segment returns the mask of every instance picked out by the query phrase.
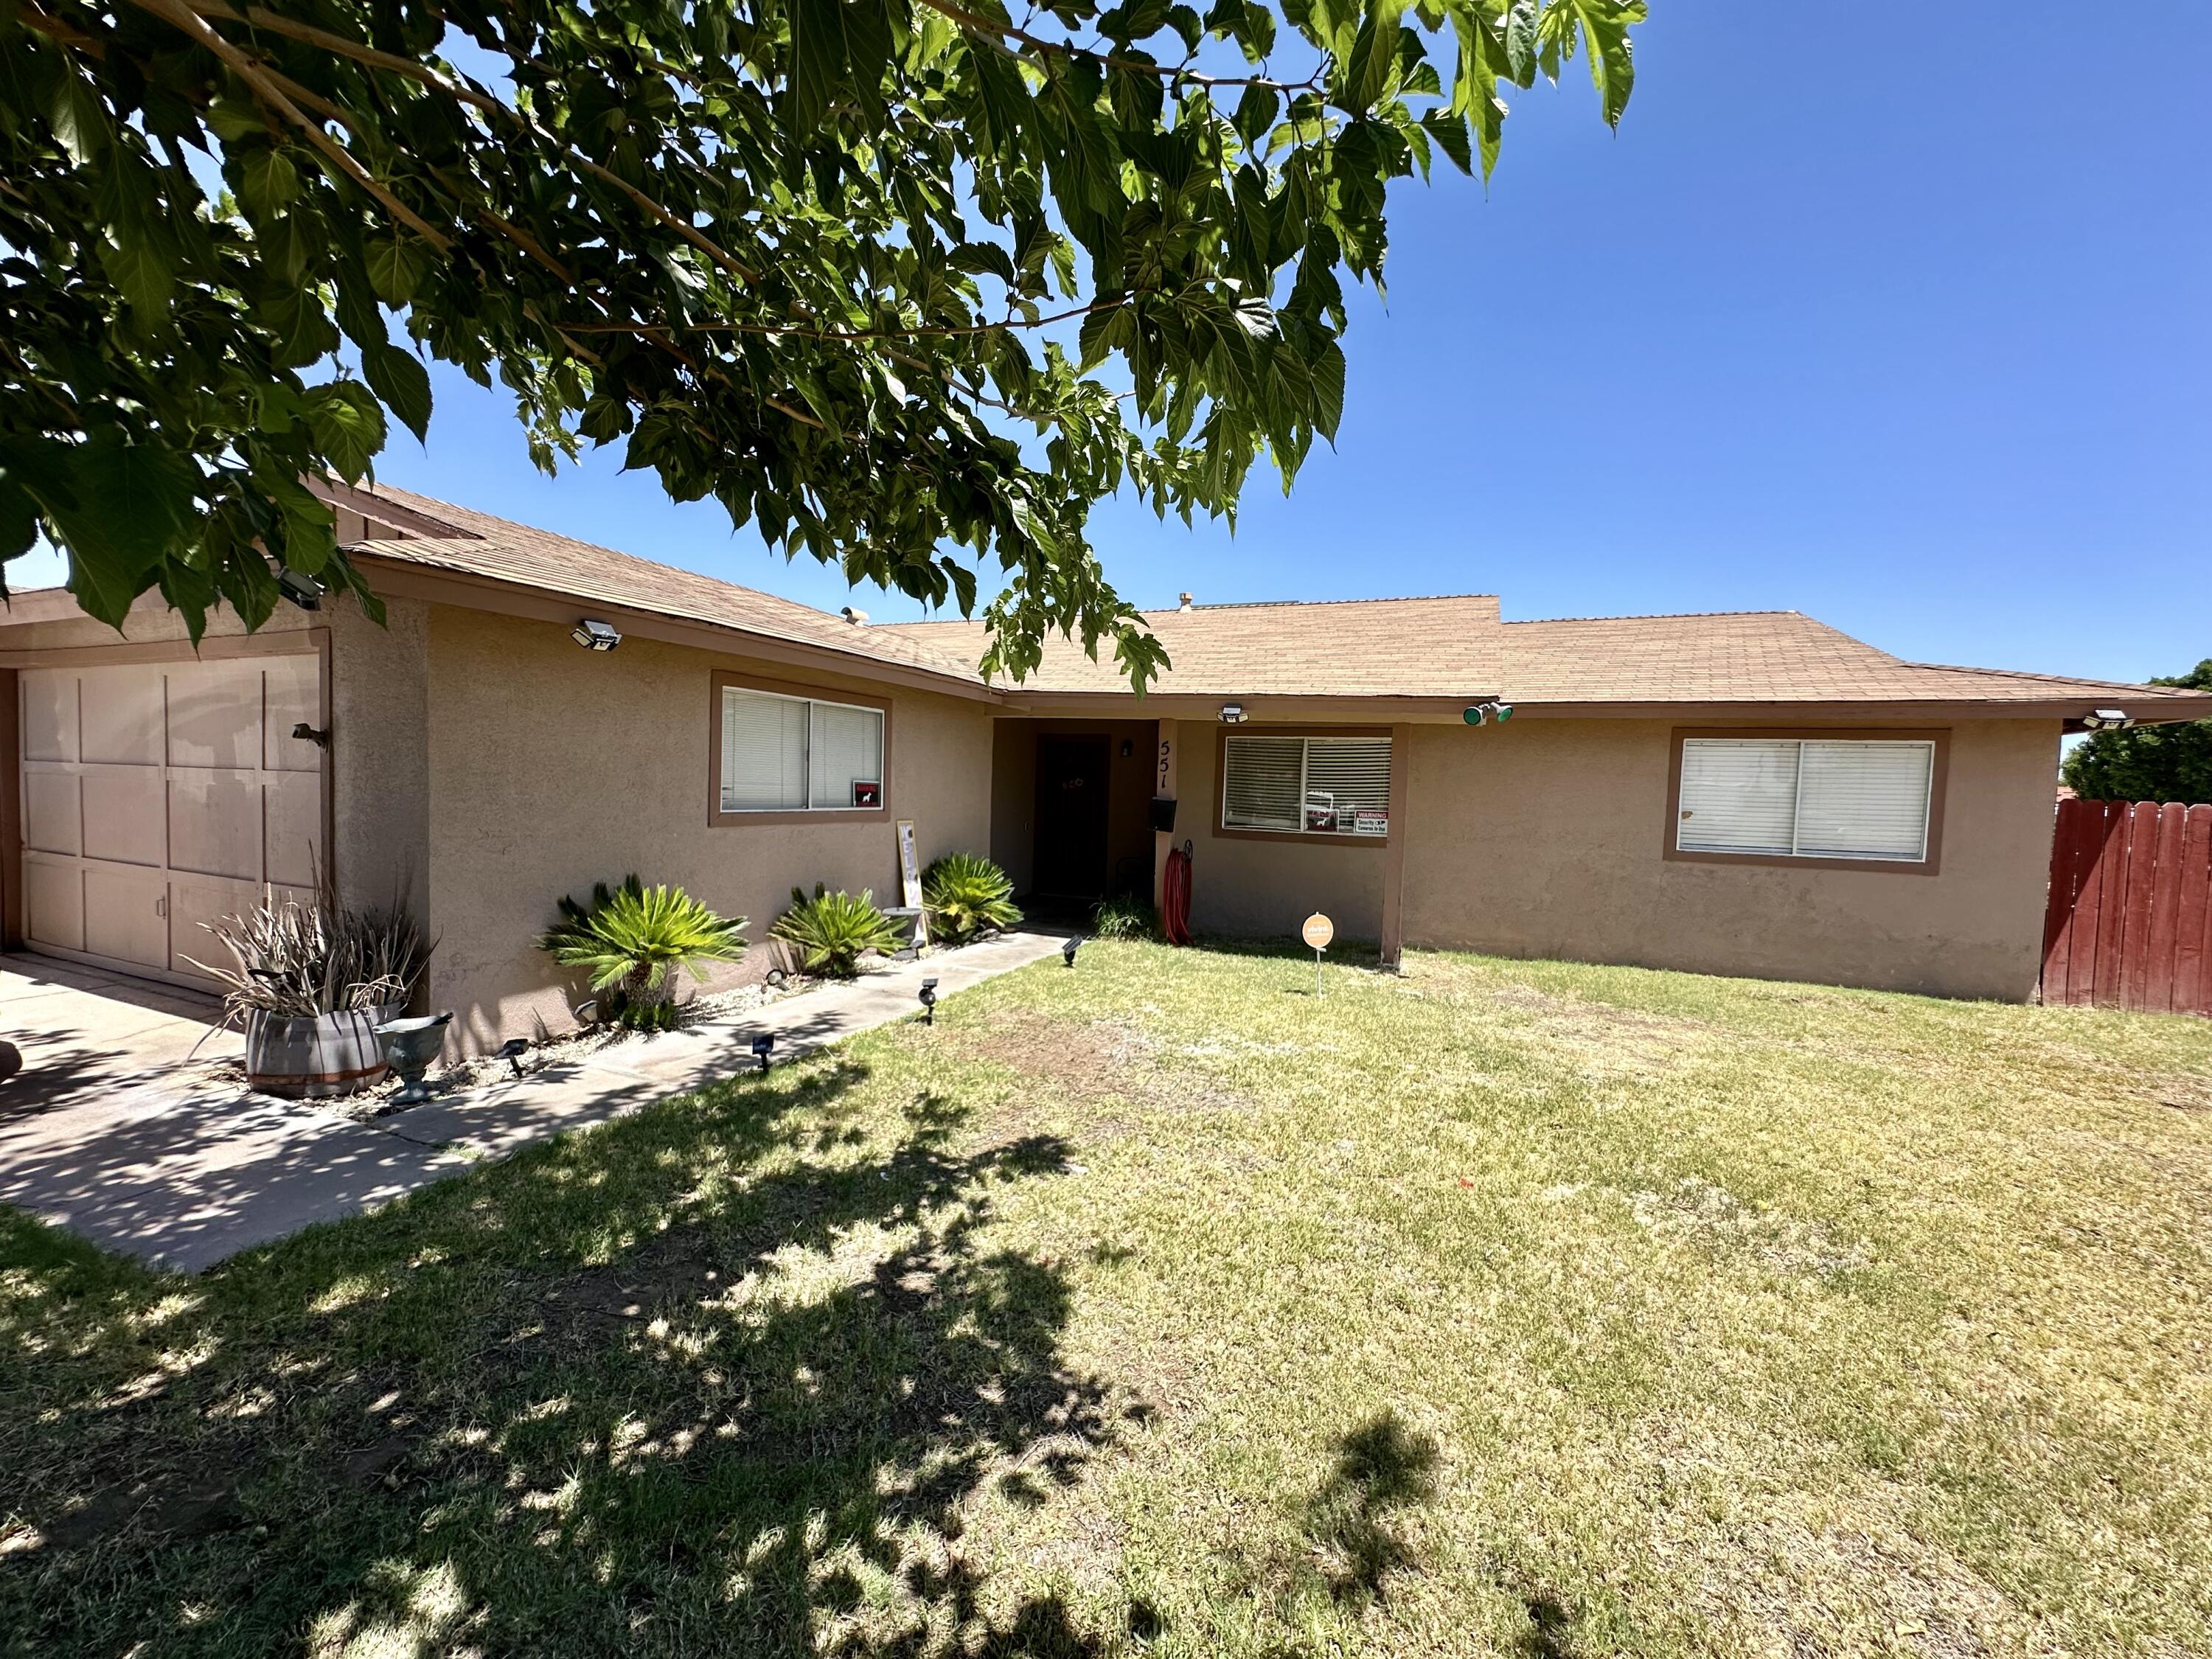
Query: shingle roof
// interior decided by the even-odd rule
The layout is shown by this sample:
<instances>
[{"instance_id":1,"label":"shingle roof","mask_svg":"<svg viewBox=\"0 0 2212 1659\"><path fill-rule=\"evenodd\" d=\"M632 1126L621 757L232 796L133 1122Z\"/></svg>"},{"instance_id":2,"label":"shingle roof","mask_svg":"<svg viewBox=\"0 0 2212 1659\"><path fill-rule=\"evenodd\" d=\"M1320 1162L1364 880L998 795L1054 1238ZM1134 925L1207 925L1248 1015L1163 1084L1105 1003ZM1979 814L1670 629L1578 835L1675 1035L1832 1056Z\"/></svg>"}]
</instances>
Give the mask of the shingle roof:
<instances>
[{"instance_id":1,"label":"shingle roof","mask_svg":"<svg viewBox=\"0 0 2212 1659\"><path fill-rule=\"evenodd\" d=\"M499 580L574 598L739 629L972 683L973 665L915 639L878 627L858 625L805 605L379 483L372 489L329 492L335 500L371 510L381 500L430 521L402 538L356 543L359 550L382 557ZM419 533L441 526L457 533L446 537Z\"/></svg>"},{"instance_id":2,"label":"shingle roof","mask_svg":"<svg viewBox=\"0 0 2212 1659\"><path fill-rule=\"evenodd\" d=\"M1498 690L1498 601L1495 596L1465 595L1419 599L1211 605L1142 613L1146 624L1166 649L1172 665L1150 689L1158 695L1237 696L1242 695L1487 696ZM1127 689L1107 647L1094 662L1077 642L1054 636L1048 641L1040 667L1021 684L1021 691L1113 692ZM984 627L976 621L890 624L877 631L899 633L974 665L984 647Z\"/></svg>"},{"instance_id":3,"label":"shingle roof","mask_svg":"<svg viewBox=\"0 0 2212 1659\"><path fill-rule=\"evenodd\" d=\"M2107 699L2142 714L2164 703L2158 718L2199 718L2212 712L2212 696L2180 689L1905 661L1793 611L1502 622L1495 596L1461 595L1394 599L1216 605L1141 613L1172 660L1152 690L1157 695L1469 698L1494 696L1525 704L1912 702L2051 704ZM371 489L325 491L345 506L392 509L404 537L358 544L363 552L571 597L738 629L882 663L974 684L986 629L980 621L855 625L810 606L381 484ZM1093 662L1076 642L1048 639L1041 666L1014 693L1119 693L1127 688L1109 653Z\"/></svg>"},{"instance_id":4,"label":"shingle roof","mask_svg":"<svg viewBox=\"0 0 2212 1659\"><path fill-rule=\"evenodd\" d=\"M2193 694L2105 681L1907 662L1798 612L1780 611L1510 622L1501 625L1504 696L1516 702L2046 702L2112 694L2141 702Z\"/></svg>"}]
</instances>

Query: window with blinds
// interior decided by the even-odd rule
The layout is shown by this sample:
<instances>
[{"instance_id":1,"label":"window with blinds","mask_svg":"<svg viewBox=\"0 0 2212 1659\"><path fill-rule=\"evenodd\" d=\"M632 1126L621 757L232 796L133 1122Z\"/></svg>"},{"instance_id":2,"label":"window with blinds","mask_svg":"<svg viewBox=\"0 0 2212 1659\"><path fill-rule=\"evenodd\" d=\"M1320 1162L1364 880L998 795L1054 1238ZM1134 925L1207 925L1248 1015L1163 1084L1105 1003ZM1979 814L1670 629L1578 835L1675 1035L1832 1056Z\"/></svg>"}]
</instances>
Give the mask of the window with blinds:
<instances>
[{"instance_id":1,"label":"window with blinds","mask_svg":"<svg viewBox=\"0 0 2212 1659\"><path fill-rule=\"evenodd\" d=\"M725 686L720 701L720 810L726 812L874 809L883 805L884 714L878 709Z\"/></svg>"},{"instance_id":2,"label":"window with blinds","mask_svg":"<svg viewBox=\"0 0 2212 1659\"><path fill-rule=\"evenodd\" d=\"M1385 738L1254 736L1231 736L1224 740L1222 828L1233 830L1385 836L1389 828L1390 744Z\"/></svg>"},{"instance_id":3,"label":"window with blinds","mask_svg":"<svg viewBox=\"0 0 2212 1659\"><path fill-rule=\"evenodd\" d=\"M1678 851L1912 862L1926 861L1935 745L1927 740L1686 738L1683 741L1676 845Z\"/></svg>"}]
</instances>

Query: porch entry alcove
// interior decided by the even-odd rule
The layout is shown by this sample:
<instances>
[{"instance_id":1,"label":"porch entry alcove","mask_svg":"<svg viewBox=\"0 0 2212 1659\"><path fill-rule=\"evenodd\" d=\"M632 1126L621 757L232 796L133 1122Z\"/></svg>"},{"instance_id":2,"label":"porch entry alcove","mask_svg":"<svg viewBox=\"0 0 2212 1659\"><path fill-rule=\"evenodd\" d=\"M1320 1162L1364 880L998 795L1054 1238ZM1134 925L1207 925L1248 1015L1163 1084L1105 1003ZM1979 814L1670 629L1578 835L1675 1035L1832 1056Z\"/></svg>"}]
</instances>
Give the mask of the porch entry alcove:
<instances>
[{"instance_id":1,"label":"porch entry alcove","mask_svg":"<svg viewBox=\"0 0 2212 1659\"><path fill-rule=\"evenodd\" d=\"M1077 911L1110 894L1150 898L1155 854L1149 811L1155 778L1158 723L1154 720L1095 720L1002 718L994 726L990 856L1007 872L1018 895L1046 911L1060 906Z\"/></svg>"}]
</instances>

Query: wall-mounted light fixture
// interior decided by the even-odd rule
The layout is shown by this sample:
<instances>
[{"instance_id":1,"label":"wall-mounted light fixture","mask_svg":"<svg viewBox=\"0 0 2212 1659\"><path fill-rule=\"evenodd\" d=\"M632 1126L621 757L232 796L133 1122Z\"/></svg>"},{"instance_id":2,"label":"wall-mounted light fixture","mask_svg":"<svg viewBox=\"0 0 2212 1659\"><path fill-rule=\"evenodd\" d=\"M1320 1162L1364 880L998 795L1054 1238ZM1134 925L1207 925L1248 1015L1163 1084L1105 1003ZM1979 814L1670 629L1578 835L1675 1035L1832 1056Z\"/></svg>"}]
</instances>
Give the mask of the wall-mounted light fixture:
<instances>
[{"instance_id":1,"label":"wall-mounted light fixture","mask_svg":"<svg viewBox=\"0 0 2212 1659\"><path fill-rule=\"evenodd\" d=\"M2134 724L2133 719L2123 710L2116 708L2097 708L2082 716L2081 723L2086 730L2094 731L2106 729L2126 729Z\"/></svg>"},{"instance_id":2,"label":"wall-mounted light fixture","mask_svg":"<svg viewBox=\"0 0 2212 1659\"><path fill-rule=\"evenodd\" d=\"M285 599L300 609L313 611L321 609L324 588L313 576L281 565L276 574L280 592Z\"/></svg>"},{"instance_id":3,"label":"wall-mounted light fixture","mask_svg":"<svg viewBox=\"0 0 2212 1659\"><path fill-rule=\"evenodd\" d=\"M1244 723L1248 717L1245 710L1242 705L1237 703L1224 703L1219 709L1218 718L1222 723L1231 725Z\"/></svg>"},{"instance_id":4,"label":"wall-mounted light fixture","mask_svg":"<svg viewBox=\"0 0 2212 1659\"><path fill-rule=\"evenodd\" d=\"M324 749L329 748L331 733L328 728L318 728L305 721L295 723L289 734L294 739L309 741Z\"/></svg>"},{"instance_id":5,"label":"wall-mounted light fixture","mask_svg":"<svg viewBox=\"0 0 2212 1659\"><path fill-rule=\"evenodd\" d=\"M1503 724L1512 717L1513 708L1510 704L1495 701L1486 701L1462 708L1462 719L1467 725L1479 726L1491 723Z\"/></svg>"},{"instance_id":6,"label":"wall-mounted light fixture","mask_svg":"<svg viewBox=\"0 0 2212 1659\"><path fill-rule=\"evenodd\" d=\"M587 618L580 621L572 630L572 637L578 644L595 652L611 652L622 642L623 635L610 624L601 620Z\"/></svg>"}]
</instances>

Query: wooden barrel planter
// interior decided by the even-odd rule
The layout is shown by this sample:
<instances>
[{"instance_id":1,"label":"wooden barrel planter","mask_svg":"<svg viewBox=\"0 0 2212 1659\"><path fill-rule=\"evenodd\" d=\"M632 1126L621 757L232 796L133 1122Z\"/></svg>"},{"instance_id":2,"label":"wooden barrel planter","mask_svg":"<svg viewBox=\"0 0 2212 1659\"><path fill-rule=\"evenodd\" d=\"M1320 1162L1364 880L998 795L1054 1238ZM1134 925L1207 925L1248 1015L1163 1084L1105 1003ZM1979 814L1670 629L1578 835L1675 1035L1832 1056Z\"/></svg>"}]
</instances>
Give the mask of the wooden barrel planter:
<instances>
[{"instance_id":1,"label":"wooden barrel planter","mask_svg":"<svg viewBox=\"0 0 2212 1659\"><path fill-rule=\"evenodd\" d=\"M348 1095L371 1086L385 1076L387 1069L383 1044L374 1028L398 1015L404 1005L392 1004L374 1008L332 1012L309 1018L281 1017L257 1010L248 1012L245 1034L245 1063L248 1085L258 1091L292 1098L319 1098Z\"/></svg>"}]
</instances>

